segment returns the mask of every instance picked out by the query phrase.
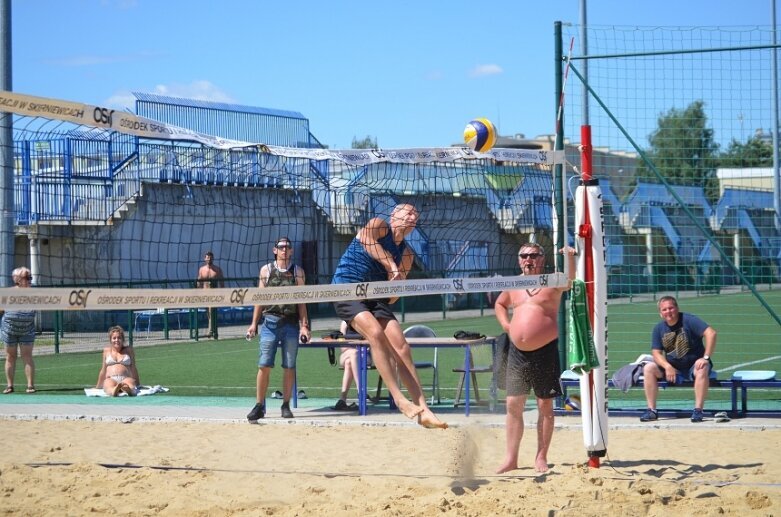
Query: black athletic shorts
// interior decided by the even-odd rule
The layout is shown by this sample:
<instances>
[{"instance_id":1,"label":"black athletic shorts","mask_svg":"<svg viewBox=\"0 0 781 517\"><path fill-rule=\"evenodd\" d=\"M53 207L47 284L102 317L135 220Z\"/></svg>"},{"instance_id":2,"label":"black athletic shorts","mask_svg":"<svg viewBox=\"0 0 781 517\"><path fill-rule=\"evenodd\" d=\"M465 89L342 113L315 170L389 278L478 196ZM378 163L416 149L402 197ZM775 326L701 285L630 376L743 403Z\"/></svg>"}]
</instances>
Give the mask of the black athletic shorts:
<instances>
[{"instance_id":1,"label":"black athletic shorts","mask_svg":"<svg viewBox=\"0 0 781 517\"><path fill-rule=\"evenodd\" d=\"M534 351L528 352L520 350L513 345L509 346L506 383L508 396L528 395L533 388L536 397L543 399L553 398L562 395L560 377L561 373L559 359L558 340L555 339L546 345Z\"/></svg>"},{"instance_id":2,"label":"black athletic shorts","mask_svg":"<svg viewBox=\"0 0 781 517\"><path fill-rule=\"evenodd\" d=\"M334 307L338 318L349 323L352 321L355 316L362 312L368 311L377 319L396 320L391 308L385 300L377 299L369 299L367 300L354 300L334 302Z\"/></svg>"}]
</instances>

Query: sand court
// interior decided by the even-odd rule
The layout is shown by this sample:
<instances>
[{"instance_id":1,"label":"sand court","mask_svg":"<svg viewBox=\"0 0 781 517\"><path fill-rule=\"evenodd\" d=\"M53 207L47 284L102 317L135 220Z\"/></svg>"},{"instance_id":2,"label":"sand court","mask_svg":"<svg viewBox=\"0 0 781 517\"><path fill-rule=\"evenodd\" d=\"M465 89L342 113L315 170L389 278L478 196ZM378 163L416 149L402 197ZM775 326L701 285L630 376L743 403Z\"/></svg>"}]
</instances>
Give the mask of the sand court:
<instances>
[{"instance_id":1,"label":"sand court","mask_svg":"<svg viewBox=\"0 0 781 517\"><path fill-rule=\"evenodd\" d=\"M122 405L100 406L104 414L91 414L90 406L63 408L55 415L48 405L0 404L0 428L8 445L0 459L0 488L4 513L46 515L108 513L135 515L430 515L434 512L457 515L555 515L578 514L672 515L736 513L751 515L781 514L781 420L747 418L726 423L689 424L688 420L661 420L655 425L639 424L635 418L611 418L608 455L600 469L587 469L578 417L558 417L549 459L552 470L540 476L532 469L536 441L536 412L526 412L527 428L517 470L504 475L493 474L503 456L504 434L502 413L474 415L468 419L456 413L441 415L452 426L446 430L424 430L395 412L375 410L365 417L301 409L292 422L273 417L255 426L242 421L242 408L201 409L194 417L148 415L121 417Z\"/></svg>"}]
</instances>

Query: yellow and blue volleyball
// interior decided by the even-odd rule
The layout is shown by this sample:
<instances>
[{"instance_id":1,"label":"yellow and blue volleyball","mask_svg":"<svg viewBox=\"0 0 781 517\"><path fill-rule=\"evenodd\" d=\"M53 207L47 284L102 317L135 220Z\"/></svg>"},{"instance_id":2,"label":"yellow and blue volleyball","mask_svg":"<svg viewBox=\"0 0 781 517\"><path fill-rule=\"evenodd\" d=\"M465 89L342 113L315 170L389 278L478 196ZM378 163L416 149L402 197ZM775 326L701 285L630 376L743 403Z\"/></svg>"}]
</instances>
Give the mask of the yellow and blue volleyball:
<instances>
[{"instance_id":1,"label":"yellow and blue volleyball","mask_svg":"<svg viewBox=\"0 0 781 517\"><path fill-rule=\"evenodd\" d=\"M577 395L571 395L565 399L564 404L564 409L568 411L576 411L581 409L581 398Z\"/></svg>"},{"instance_id":2,"label":"yellow and blue volleyball","mask_svg":"<svg viewBox=\"0 0 781 517\"><path fill-rule=\"evenodd\" d=\"M496 142L497 134L495 127L487 118L477 118L468 123L464 130L464 141L468 147L477 152L483 153L488 151L493 147Z\"/></svg>"}]
</instances>

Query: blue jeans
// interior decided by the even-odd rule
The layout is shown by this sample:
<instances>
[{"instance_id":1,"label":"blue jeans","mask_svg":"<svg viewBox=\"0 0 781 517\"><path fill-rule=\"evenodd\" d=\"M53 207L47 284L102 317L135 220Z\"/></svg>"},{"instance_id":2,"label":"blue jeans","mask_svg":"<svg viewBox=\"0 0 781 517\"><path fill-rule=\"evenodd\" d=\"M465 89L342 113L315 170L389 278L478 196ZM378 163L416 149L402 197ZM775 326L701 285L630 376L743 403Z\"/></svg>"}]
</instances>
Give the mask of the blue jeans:
<instances>
[{"instance_id":1,"label":"blue jeans","mask_svg":"<svg viewBox=\"0 0 781 517\"><path fill-rule=\"evenodd\" d=\"M299 339L299 328L297 322L294 323L288 320L272 315L265 315L260 329L259 342L259 356L258 367L274 367L275 357L277 349L281 347L282 351L282 367L292 369L296 367L296 362Z\"/></svg>"}]
</instances>

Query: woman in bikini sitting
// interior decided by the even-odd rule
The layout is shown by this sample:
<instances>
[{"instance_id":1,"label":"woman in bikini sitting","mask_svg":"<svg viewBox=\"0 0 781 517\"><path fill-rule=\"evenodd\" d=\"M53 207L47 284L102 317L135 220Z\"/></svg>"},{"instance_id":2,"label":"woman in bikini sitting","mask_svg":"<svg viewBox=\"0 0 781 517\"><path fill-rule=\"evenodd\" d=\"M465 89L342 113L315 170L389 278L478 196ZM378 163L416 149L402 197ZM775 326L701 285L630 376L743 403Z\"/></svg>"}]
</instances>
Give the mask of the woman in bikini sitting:
<instances>
[{"instance_id":1,"label":"woman in bikini sitting","mask_svg":"<svg viewBox=\"0 0 781 517\"><path fill-rule=\"evenodd\" d=\"M118 396L121 391L130 396L135 396L139 385L139 377L133 348L125 345L125 337L124 330L119 326L114 326L109 329L110 346L103 349L101 367L97 381L96 388L102 388L110 396Z\"/></svg>"}]
</instances>

